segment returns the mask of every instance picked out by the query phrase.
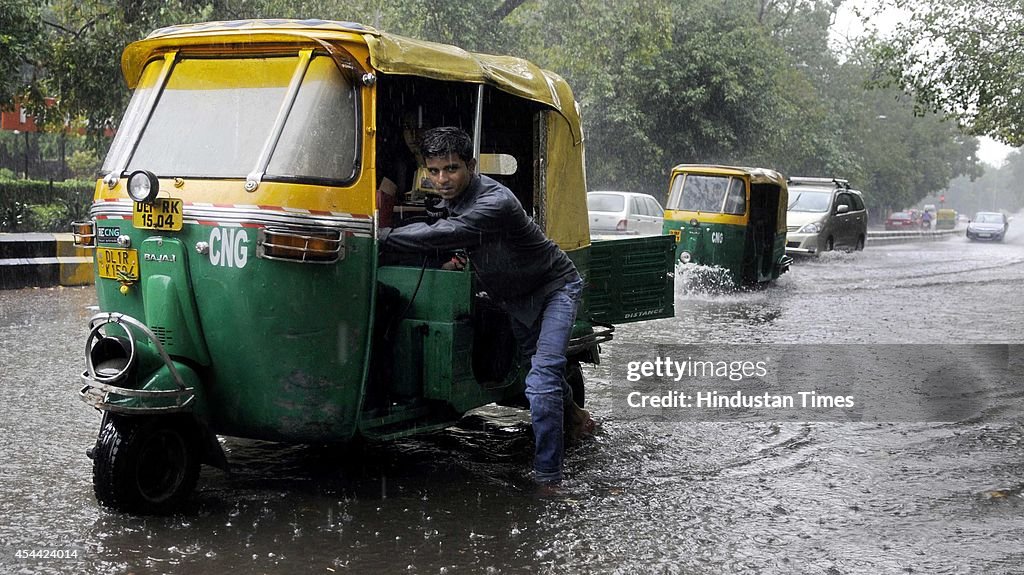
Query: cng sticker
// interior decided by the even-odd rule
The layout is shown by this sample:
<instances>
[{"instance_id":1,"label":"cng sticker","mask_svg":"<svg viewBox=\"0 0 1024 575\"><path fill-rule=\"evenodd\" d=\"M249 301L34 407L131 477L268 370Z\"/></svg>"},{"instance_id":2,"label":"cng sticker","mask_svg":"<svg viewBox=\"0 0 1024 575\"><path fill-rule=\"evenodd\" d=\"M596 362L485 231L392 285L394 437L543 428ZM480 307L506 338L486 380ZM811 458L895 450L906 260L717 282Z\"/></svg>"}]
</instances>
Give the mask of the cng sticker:
<instances>
[{"instance_id":1,"label":"cng sticker","mask_svg":"<svg viewBox=\"0 0 1024 575\"><path fill-rule=\"evenodd\" d=\"M722 244L724 241L724 233L720 231L716 231L711 233L711 242L714 244Z\"/></svg>"},{"instance_id":2,"label":"cng sticker","mask_svg":"<svg viewBox=\"0 0 1024 575\"><path fill-rule=\"evenodd\" d=\"M209 253L211 265L236 268L243 268L247 264L249 239L245 228L218 228L211 229L209 240Z\"/></svg>"}]
</instances>

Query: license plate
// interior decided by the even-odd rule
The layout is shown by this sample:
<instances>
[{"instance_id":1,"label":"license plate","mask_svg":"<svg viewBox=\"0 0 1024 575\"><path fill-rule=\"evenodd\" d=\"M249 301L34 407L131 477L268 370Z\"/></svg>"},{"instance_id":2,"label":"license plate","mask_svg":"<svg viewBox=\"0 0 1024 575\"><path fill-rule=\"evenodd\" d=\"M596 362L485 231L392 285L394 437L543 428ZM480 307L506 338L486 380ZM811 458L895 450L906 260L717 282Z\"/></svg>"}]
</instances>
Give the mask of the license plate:
<instances>
[{"instance_id":1,"label":"license plate","mask_svg":"<svg viewBox=\"0 0 1024 575\"><path fill-rule=\"evenodd\" d=\"M102 278L112 279L122 281L137 281L139 277L139 267L137 249L107 248L97 247L95 254L98 270L98 275Z\"/></svg>"},{"instance_id":2,"label":"license plate","mask_svg":"<svg viewBox=\"0 0 1024 575\"><path fill-rule=\"evenodd\" d=\"M180 231L183 225L182 212L183 200L174 198L158 198L150 203L135 202L133 210L133 226L138 229L152 229L170 231Z\"/></svg>"}]
</instances>

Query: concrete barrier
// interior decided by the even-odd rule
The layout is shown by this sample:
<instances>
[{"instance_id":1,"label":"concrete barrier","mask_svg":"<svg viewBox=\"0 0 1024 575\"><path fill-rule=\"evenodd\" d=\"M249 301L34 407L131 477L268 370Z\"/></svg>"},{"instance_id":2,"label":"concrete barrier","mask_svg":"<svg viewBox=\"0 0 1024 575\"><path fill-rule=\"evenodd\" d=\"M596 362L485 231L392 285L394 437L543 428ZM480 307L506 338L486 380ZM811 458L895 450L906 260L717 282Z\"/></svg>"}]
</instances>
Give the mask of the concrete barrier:
<instances>
[{"instance_id":1,"label":"concrete barrier","mask_svg":"<svg viewBox=\"0 0 1024 575\"><path fill-rule=\"evenodd\" d=\"M16 289L28 287L69 286L93 284L93 254L91 250L76 247L73 242L73 236L69 233L25 233L21 234L0 234L0 289Z\"/></svg>"},{"instance_id":2,"label":"concrete barrier","mask_svg":"<svg viewBox=\"0 0 1024 575\"><path fill-rule=\"evenodd\" d=\"M868 231L866 241L867 245L879 245L909 242L929 241L944 240L954 236L962 236L965 230L959 229L952 230L915 230L893 231Z\"/></svg>"}]
</instances>

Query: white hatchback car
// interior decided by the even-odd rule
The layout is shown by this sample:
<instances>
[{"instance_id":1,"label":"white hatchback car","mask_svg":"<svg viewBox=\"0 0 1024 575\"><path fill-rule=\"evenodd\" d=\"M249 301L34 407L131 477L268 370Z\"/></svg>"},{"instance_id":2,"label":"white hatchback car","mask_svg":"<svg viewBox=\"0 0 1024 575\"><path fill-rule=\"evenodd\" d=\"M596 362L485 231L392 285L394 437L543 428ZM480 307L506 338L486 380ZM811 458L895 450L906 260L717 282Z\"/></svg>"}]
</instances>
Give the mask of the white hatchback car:
<instances>
[{"instance_id":1,"label":"white hatchback car","mask_svg":"<svg viewBox=\"0 0 1024 575\"><path fill-rule=\"evenodd\" d=\"M590 229L591 236L608 235L626 235L647 236L662 235L664 210L660 203L651 195L639 193L618 191L594 191L587 194Z\"/></svg>"}]
</instances>

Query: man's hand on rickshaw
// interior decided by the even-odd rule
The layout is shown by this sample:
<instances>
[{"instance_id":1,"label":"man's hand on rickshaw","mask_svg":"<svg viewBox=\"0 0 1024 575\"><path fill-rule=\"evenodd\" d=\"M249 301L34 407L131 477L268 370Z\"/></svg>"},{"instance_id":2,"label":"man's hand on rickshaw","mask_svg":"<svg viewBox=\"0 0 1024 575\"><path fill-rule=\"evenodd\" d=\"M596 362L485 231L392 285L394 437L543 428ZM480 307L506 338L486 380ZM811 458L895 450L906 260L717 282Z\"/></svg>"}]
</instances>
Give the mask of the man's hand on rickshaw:
<instances>
[{"instance_id":1,"label":"man's hand on rickshaw","mask_svg":"<svg viewBox=\"0 0 1024 575\"><path fill-rule=\"evenodd\" d=\"M450 259L442 264L441 268L444 270L453 271L460 271L464 269L466 264L468 261L468 255L464 252L460 251L455 253L454 253Z\"/></svg>"}]
</instances>

